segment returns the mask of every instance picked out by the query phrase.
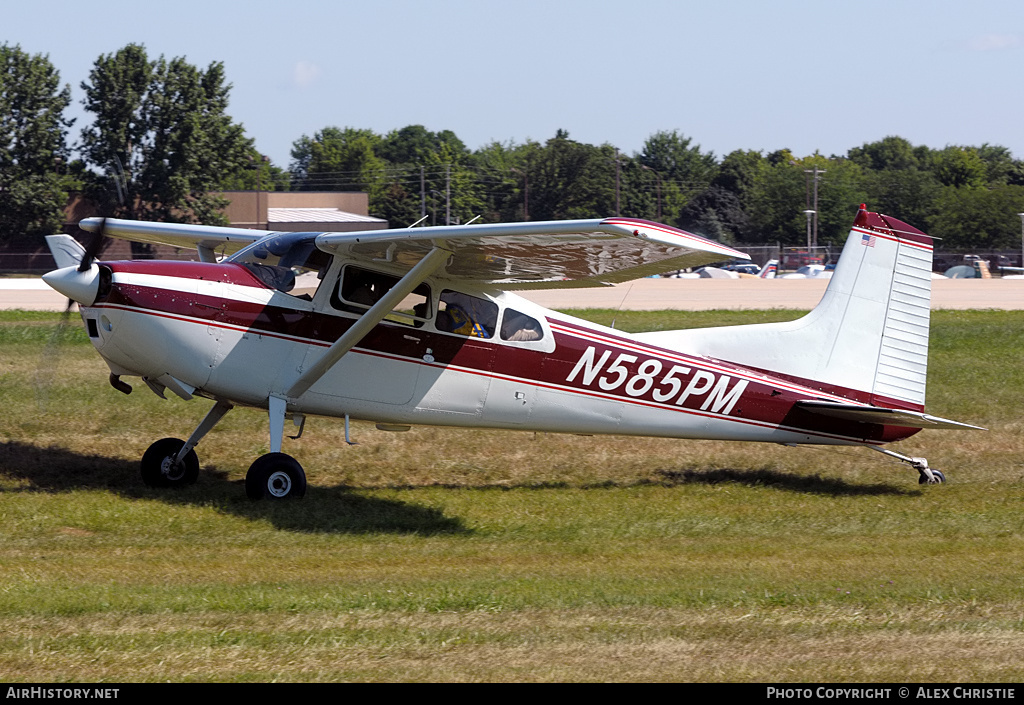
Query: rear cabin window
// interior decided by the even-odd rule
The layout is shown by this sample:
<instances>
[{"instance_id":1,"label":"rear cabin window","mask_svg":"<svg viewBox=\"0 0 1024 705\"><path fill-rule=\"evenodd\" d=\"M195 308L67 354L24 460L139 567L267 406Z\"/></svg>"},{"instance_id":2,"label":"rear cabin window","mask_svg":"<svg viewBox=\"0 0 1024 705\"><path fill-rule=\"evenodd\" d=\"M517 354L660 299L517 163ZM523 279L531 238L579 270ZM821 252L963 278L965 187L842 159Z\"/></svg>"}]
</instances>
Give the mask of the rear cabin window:
<instances>
[{"instance_id":1,"label":"rear cabin window","mask_svg":"<svg viewBox=\"0 0 1024 705\"><path fill-rule=\"evenodd\" d=\"M504 313L500 330L500 335L502 340L517 342L540 341L544 336L543 328L537 319L510 308Z\"/></svg>"},{"instance_id":2,"label":"rear cabin window","mask_svg":"<svg viewBox=\"0 0 1024 705\"><path fill-rule=\"evenodd\" d=\"M438 330L469 336L484 338L494 338L498 314L498 305L486 299L450 290L443 290L440 297L437 316L435 324Z\"/></svg>"},{"instance_id":3,"label":"rear cabin window","mask_svg":"<svg viewBox=\"0 0 1024 705\"><path fill-rule=\"evenodd\" d=\"M400 278L392 275L347 265L331 297L331 304L335 309L359 315L364 313L397 284ZM384 320L411 326L420 327L430 318L431 291L426 283L420 285L399 304Z\"/></svg>"}]
</instances>

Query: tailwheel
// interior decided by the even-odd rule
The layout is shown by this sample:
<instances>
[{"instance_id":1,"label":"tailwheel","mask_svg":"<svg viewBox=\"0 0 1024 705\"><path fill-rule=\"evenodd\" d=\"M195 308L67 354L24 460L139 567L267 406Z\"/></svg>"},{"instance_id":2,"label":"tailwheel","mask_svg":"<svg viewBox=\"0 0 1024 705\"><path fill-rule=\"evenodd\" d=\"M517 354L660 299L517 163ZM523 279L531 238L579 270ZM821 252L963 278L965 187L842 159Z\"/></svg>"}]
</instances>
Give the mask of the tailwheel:
<instances>
[{"instance_id":1,"label":"tailwheel","mask_svg":"<svg viewBox=\"0 0 1024 705\"><path fill-rule=\"evenodd\" d=\"M255 500L264 499L279 500L304 497L306 489L306 477L301 465L292 457L284 453L276 452L266 454L257 459L249 468L245 479L246 492L249 498Z\"/></svg>"},{"instance_id":2,"label":"tailwheel","mask_svg":"<svg viewBox=\"0 0 1024 705\"><path fill-rule=\"evenodd\" d=\"M190 450L180 461L176 461L179 452L185 445L185 441L174 438L164 438L153 443L144 454L140 463L140 469L143 482L149 487L180 487L193 484L197 481L200 468L198 458L194 450Z\"/></svg>"},{"instance_id":3,"label":"tailwheel","mask_svg":"<svg viewBox=\"0 0 1024 705\"><path fill-rule=\"evenodd\" d=\"M866 446L869 448L908 464L919 472L919 484L925 485L938 484L946 483L945 475L940 471L930 467L926 458L909 456L876 446Z\"/></svg>"}]
</instances>

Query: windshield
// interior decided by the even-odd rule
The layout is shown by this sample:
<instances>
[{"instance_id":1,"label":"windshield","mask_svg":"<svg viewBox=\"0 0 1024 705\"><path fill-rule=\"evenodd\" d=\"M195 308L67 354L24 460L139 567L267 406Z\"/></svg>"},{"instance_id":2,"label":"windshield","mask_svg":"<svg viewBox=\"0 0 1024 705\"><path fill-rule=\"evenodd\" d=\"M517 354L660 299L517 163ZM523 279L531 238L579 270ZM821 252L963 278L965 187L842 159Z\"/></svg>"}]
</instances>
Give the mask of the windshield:
<instances>
[{"instance_id":1,"label":"windshield","mask_svg":"<svg viewBox=\"0 0 1024 705\"><path fill-rule=\"evenodd\" d=\"M331 256L316 247L315 242L318 233L277 233L269 236L237 252L227 260L244 266L268 286L283 292L307 299L311 299L320 281L326 274L331 262Z\"/></svg>"}]
</instances>

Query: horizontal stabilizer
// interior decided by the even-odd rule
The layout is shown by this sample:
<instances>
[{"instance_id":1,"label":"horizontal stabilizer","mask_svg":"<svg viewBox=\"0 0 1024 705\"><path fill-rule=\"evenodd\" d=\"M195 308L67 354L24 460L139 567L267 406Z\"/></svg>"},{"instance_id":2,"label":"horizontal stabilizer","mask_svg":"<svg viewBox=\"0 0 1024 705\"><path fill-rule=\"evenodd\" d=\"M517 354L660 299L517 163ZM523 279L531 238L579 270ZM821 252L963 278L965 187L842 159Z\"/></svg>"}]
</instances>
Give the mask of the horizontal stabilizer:
<instances>
[{"instance_id":1,"label":"horizontal stabilizer","mask_svg":"<svg viewBox=\"0 0 1024 705\"><path fill-rule=\"evenodd\" d=\"M929 415L921 412L899 409L808 400L795 403L800 408L815 413L851 421L924 429L953 429L988 430L981 427Z\"/></svg>"}]
</instances>

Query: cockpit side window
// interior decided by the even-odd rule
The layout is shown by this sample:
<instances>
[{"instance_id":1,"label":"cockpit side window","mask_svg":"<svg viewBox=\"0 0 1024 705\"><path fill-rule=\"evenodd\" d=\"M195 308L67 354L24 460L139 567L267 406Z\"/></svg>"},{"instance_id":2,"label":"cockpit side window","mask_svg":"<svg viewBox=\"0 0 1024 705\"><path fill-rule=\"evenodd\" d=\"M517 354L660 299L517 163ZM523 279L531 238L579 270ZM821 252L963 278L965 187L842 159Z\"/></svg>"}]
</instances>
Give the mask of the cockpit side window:
<instances>
[{"instance_id":1,"label":"cockpit side window","mask_svg":"<svg viewBox=\"0 0 1024 705\"><path fill-rule=\"evenodd\" d=\"M350 265L345 267L341 277L331 296L331 305L337 310L359 315L363 314L398 283L399 277ZM431 292L429 286L423 282L399 304L399 306L384 318L388 321L418 327L422 326L430 317Z\"/></svg>"},{"instance_id":2,"label":"cockpit side window","mask_svg":"<svg viewBox=\"0 0 1024 705\"><path fill-rule=\"evenodd\" d=\"M544 336L543 327L537 319L508 307L504 313L500 330L501 339L514 342L524 342L541 340Z\"/></svg>"},{"instance_id":3,"label":"cockpit side window","mask_svg":"<svg viewBox=\"0 0 1024 705\"><path fill-rule=\"evenodd\" d=\"M444 290L441 294L435 324L438 330L469 336L484 338L492 338L495 334L498 312L498 305L491 301L451 290Z\"/></svg>"}]
</instances>

